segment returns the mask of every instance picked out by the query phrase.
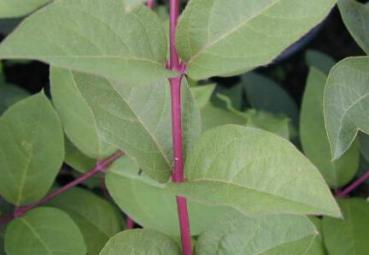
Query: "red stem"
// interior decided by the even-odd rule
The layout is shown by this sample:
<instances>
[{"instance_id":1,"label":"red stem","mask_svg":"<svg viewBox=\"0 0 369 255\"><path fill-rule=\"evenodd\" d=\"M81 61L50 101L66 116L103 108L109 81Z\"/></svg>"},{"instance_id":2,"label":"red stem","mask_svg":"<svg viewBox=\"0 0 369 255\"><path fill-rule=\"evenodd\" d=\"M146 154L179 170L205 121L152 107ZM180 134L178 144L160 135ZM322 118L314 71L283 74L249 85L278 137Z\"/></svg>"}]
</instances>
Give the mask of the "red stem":
<instances>
[{"instance_id":1,"label":"red stem","mask_svg":"<svg viewBox=\"0 0 369 255\"><path fill-rule=\"evenodd\" d=\"M182 73L176 77L170 79L172 114L172 129L173 151L173 156L174 164L172 176L172 181L178 183L184 182L184 171L183 148L182 120L181 97L181 87ZM168 66L171 71L183 72L184 67L180 63L178 54L176 48L176 28L180 11L180 0L170 0L170 57ZM186 198L179 196L176 197L179 222L183 255L192 255L192 245L189 218Z\"/></svg>"},{"instance_id":2,"label":"red stem","mask_svg":"<svg viewBox=\"0 0 369 255\"><path fill-rule=\"evenodd\" d=\"M128 216L127 217L127 224L126 228L129 229L133 229L135 225L135 224L134 220Z\"/></svg>"},{"instance_id":3,"label":"red stem","mask_svg":"<svg viewBox=\"0 0 369 255\"><path fill-rule=\"evenodd\" d=\"M148 8L153 9L154 7L154 0L147 0L147 4Z\"/></svg>"},{"instance_id":4,"label":"red stem","mask_svg":"<svg viewBox=\"0 0 369 255\"><path fill-rule=\"evenodd\" d=\"M338 191L336 194L336 196L341 198L345 197L359 186L365 182L365 181L369 180L369 171L366 173L351 184L341 191Z\"/></svg>"},{"instance_id":5,"label":"red stem","mask_svg":"<svg viewBox=\"0 0 369 255\"><path fill-rule=\"evenodd\" d=\"M39 206L46 204L56 197L78 185L87 180L95 175L100 172L104 172L113 162L125 154L119 151L111 156L103 160L98 162L94 168L88 171L73 181L49 194L44 198L36 202L22 207L16 208L16 209L13 215L6 215L0 218L0 224L6 224L15 218L20 217L32 209Z\"/></svg>"}]
</instances>

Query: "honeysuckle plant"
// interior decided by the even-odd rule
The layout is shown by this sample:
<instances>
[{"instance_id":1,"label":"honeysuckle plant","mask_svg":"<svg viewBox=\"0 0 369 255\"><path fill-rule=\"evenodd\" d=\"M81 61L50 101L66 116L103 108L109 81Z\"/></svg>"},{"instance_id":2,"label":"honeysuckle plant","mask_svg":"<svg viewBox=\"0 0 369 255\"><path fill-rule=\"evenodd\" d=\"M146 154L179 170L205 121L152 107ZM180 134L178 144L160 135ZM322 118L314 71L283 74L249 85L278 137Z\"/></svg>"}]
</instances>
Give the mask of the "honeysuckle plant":
<instances>
[{"instance_id":1,"label":"honeysuckle plant","mask_svg":"<svg viewBox=\"0 0 369 255\"><path fill-rule=\"evenodd\" d=\"M0 60L38 60L50 65L50 94L43 91L33 95L6 82L4 75L0 75L0 254L15 255L119 255L123 254L146 255L280 255L365 255L369 253L369 204L364 199L348 198L349 193L369 178L369 173L358 173L360 159L369 159L369 123L367 116L369 105L369 56L351 57L338 62L318 52L309 52L305 59L310 68L300 114L296 103L278 84L252 71L257 67L269 64L284 50L324 20L337 2L333 0L191 0L182 3L178 0L167 1L168 15L165 8L152 1L130 0L0 0L0 18L22 18L21 24L0 44ZM338 5L346 26L358 44L368 54L369 5L350 0L339 0ZM227 77L241 74L240 83L230 89L218 89L211 78L218 76ZM62 187L57 184L56 178L67 166L73 170L74 179ZM93 192L97 186L101 192Z\"/></svg>"}]
</instances>

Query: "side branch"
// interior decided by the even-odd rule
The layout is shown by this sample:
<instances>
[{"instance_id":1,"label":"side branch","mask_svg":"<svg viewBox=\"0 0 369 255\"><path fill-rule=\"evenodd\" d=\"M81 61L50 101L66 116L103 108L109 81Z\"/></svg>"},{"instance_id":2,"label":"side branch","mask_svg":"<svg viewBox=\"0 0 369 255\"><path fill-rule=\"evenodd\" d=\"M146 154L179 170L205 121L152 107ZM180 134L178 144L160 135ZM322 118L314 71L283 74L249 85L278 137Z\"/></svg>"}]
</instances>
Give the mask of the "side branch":
<instances>
[{"instance_id":1,"label":"side branch","mask_svg":"<svg viewBox=\"0 0 369 255\"><path fill-rule=\"evenodd\" d=\"M344 189L336 193L336 196L341 198L345 197L351 193L354 190L364 183L365 181L369 180L369 171L366 172L366 173L351 184Z\"/></svg>"},{"instance_id":2,"label":"side branch","mask_svg":"<svg viewBox=\"0 0 369 255\"><path fill-rule=\"evenodd\" d=\"M100 172L105 172L110 165L115 161L124 155L124 152L118 151L111 156L105 159L98 162L95 167L91 169L73 181L62 187L54 191L48 195L44 198L36 202L22 207L16 208L14 214L10 215L6 215L0 218L0 225L8 223L15 218L21 217L26 213L36 207L46 204L56 197L80 184L94 176Z\"/></svg>"}]
</instances>

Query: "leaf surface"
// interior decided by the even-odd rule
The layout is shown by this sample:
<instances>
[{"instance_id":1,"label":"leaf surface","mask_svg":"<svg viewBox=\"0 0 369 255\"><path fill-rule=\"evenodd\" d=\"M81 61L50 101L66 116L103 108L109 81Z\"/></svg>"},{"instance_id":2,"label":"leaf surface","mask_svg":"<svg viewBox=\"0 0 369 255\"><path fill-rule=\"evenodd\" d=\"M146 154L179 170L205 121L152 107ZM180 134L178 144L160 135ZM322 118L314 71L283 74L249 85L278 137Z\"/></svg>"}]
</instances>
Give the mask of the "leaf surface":
<instances>
[{"instance_id":1,"label":"leaf surface","mask_svg":"<svg viewBox=\"0 0 369 255\"><path fill-rule=\"evenodd\" d=\"M353 37L360 47L365 51L368 56L369 54L369 36L368 32L369 28L369 3L364 4L359 2L355 0L338 0L338 5L341 15L346 26Z\"/></svg>"},{"instance_id":2,"label":"leaf surface","mask_svg":"<svg viewBox=\"0 0 369 255\"><path fill-rule=\"evenodd\" d=\"M119 255L123 254L136 255L180 255L181 253L176 243L171 239L167 236L156 231L152 230L140 229L130 230L119 233L112 238L108 242L100 254L101 255Z\"/></svg>"},{"instance_id":3,"label":"leaf surface","mask_svg":"<svg viewBox=\"0 0 369 255\"><path fill-rule=\"evenodd\" d=\"M51 0L26 0L28 1L20 0L0 0L0 18L7 18L23 16L45 5L49 2L51 2Z\"/></svg>"},{"instance_id":4,"label":"leaf surface","mask_svg":"<svg viewBox=\"0 0 369 255\"><path fill-rule=\"evenodd\" d=\"M41 93L27 98L17 103L11 107L4 113L0 119L0 169L1 173L0 184L0 193L7 201L19 206L39 200L48 192L62 164L64 157L64 140L62 127L59 119L51 104L42 91Z\"/></svg>"},{"instance_id":5,"label":"leaf surface","mask_svg":"<svg viewBox=\"0 0 369 255\"><path fill-rule=\"evenodd\" d=\"M123 221L118 212L110 203L94 194L85 190L79 188L75 188L54 199L49 205L60 209L67 213L74 221L80 229L85 241L87 248L88 255L98 255L105 244L112 236L122 230Z\"/></svg>"},{"instance_id":6,"label":"leaf surface","mask_svg":"<svg viewBox=\"0 0 369 255\"><path fill-rule=\"evenodd\" d=\"M81 233L77 226L67 214L58 209L53 208L41 207L28 212L26 215L11 222L7 228L5 236L5 248L8 255L38 255L42 254L65 255L86 255L86 247Z\"/></svg>"},{"instance_id":7,"label":"leaf surface","mask_svg":"<svg viewBox=\"0 0 369 255\"><path fill-rule=\"evenodd\" d=\"M306 61L308 66L313 67L327 74L328 74L331 68L335 65L336 61L330 56L321 52L313 50L308 50L305 57Z\"/></svg>"},{"instance_id":8,"label":"leaf surface","mask_svg":"<svg viewBox=\"0 0 369 255\"><path fill-rule=\"evenodd\" d=\"M167 49L167 41L160 20L154 13L144 6L139 7L129 12L125 12L125 5L123 0L75 0L71 1L56 1L26 19L0 46L0 59L33 59L40 60L55 66L98 75L115 80L143 84L174 75L164 68Z\"/></svg>"},{"instance_id":9,"label":"leaf surface","mask_svg":"<svg viewBox=\"0 0 369 255\"><path fill-rule=\"evenodd\" d=\"M305 255L318 235L318 233L314 226L307 217L286 215L278 215L259 217L255 218L251 217L246 217L239 214L230 214L226 219L213 226L204 232L199 238L196 244L196 255L212 255L216 254L223 255L284 255L288 254L301 255Z\"/></svg>"},{"instance_id":10,"label":"leaf surface","mask_svg":"<svg viewBox=\"0 0 369 255\"><path fill-rule=\"evenodd\" d=\"M109 170L106 177L106 183L110 194L123 211L135 220L139 224L145 228L154 229L171 236L179 236L179 230L176 199L174 195L163 185L140 173L137 163L132 159L125 157L117 161L113 165ZM189 214L191 221L191 234L195 236L199 234L211 226L222 220L226 214L233 210L229 208L219 207L213 207L190 201L188 201Z\"/></svg>"},{"instance_id":11,"label":"leaf surface","mask_svg":"<svg viewBox=\"0 0 369 255\"><path fill-rule=\"evenodd\" d=\"M269 63L291 44L299 39L312 28L322 21L337 1L331 0L312 0L308 1L300 0L211 0L207 1L199 0L190 0L179 22L177 37L177 48L181 57L188 63L189 76L194 79L203 79L213 76L228 76L242 73L255 67Z\"/></svg>"},{"instance_id":12,"label":"leaf surface","mask_svg":"<svg viewBox=\"0 0 369 255\"><path fill-rule=\"evenodd\" d=\"M349 148L353 143L359 130L365 133L369 134L369 120L367 117L367 110L369 107L369 57L351 57L343 60L333 67L329 74L324 94L324 108L325 124L330 144L332 156L334 160L340 158Z\"/></svg>"},{"instance_id":13,"label":"leaf surface","mask_svg":"<svg viewBox=\"0 0 369 255\"><path fill-rule=\"evenodd\" d=\"M323 100L325 84L327 76L314 68L312 68L309 75L303 99L300 122L300 136L303 149L305 154L316 166L320 171L327 182L332 188L338 188L348 183L355 175L359 167L359 150L357 145L353 146L343 157L336 161L331 161L329 142L324 124L323 107Z\"/></svg>"},{"instance_id":14,"label":"leaf surface","mask_svg":"<svg viewBox=\"0 0 369 255\"><path fill-rule=\"evenodd\" d=\"M369 248L369 227L368 229L369 221L369 204L367 201L360 199L349 199L345 200L341 200L339 203L343 213L344 219L337 220L326 216L323 220L324 241L329 254L340 255L354 254L357 255L367 255Z\"/></svg>"},{"instance_id":15,"label":"leaf surface","mask_svg":"<svg viewBox=\"0 0 369 255\"><path fill-rule=\"evenodd\" d=\"M286 140L266 131L234 125L226 125L209 130L203 134L186 161L185 170L187 182L180 184L168 184L175 193L184 195L191 199L211 205L229 206L247 215L280 214L324 214L339 217L340 211L328 188L319 172L295 147Z\"/></svg>"}]
</instances>

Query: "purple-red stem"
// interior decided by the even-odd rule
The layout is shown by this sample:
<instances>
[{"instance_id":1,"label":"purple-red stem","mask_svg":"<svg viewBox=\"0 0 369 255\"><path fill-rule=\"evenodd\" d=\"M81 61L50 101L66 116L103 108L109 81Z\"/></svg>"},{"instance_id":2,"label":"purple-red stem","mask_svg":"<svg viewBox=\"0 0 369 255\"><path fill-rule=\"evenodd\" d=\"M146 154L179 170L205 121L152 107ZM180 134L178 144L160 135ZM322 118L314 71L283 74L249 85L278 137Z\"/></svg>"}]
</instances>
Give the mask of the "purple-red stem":
<instances>
[{"instance_id":1,"label":"purple-red stem","mask_svg":"<svg viewBox=\"0 0 369 255\"><path fill-rule=\"evenodd\" d=\"M153 9L154 7L154 0L147 0L147 4L148 8Z\"/></svg>"},{"instance_id":2,"label":"purple-red stem","mask_svg":"<svg viewBox=\"0 0 369 255\"><path fill-rule=\"evenodd\" d=\"M100 172L104 172L113 162L125 154L119 151L111 156L103 160L98 162L94 168L88 171L73 181L49 194L44 198L34 203L21 207L16 208L14 214L10 215L6 215L0 218L0 224L6 224L15 218L20 217L32 209L39 206L46 204L56 197L78 185L87 180L95 175Z\"/></svg>"},{"instance_id":3,"label":"purple-red stem","mask_svg":"<svg viewBox=\"0 0 369 255\"><path fill-rule=\"evenodd\" d=\"M345 197L359 186L365 182L365 181L369 180L369 171L366 173L351 184L341 191L336 192L336 196L341 198Z\"/></svg>"},{"instance_id":4,"label":"purple-red stem","mask_svg":"<svg viewBox=\"0 0 369 255\"><path fill-rule=\"evenodd\" d=\"M184 182L184 172L183 149L182 119L181 98L181 84L183 68L180 62L176 47L176 28L180 12L180 0L170 0L170 57L168 65L170 70L182 73L175 77L170 79L172 114L172 129L173 151L173 156L174 164L172 176L172 181L178 183ZM192 244L188 211L187 206L187 202L185 198L178 195L176 199L179 221L183 255L192 255Z\"/></svg>"},{"instance_id":5,"label":"purple-red stem","mask_svg":"<svg viewBox=\"0 0 369 255\"><path fill-rule=\"evenodd\" d=\"M128 216L127 217L127 224L126 228L129 229L133 229L135 225L135 224L134 220Z\"/></svg>"}]
</instances>

